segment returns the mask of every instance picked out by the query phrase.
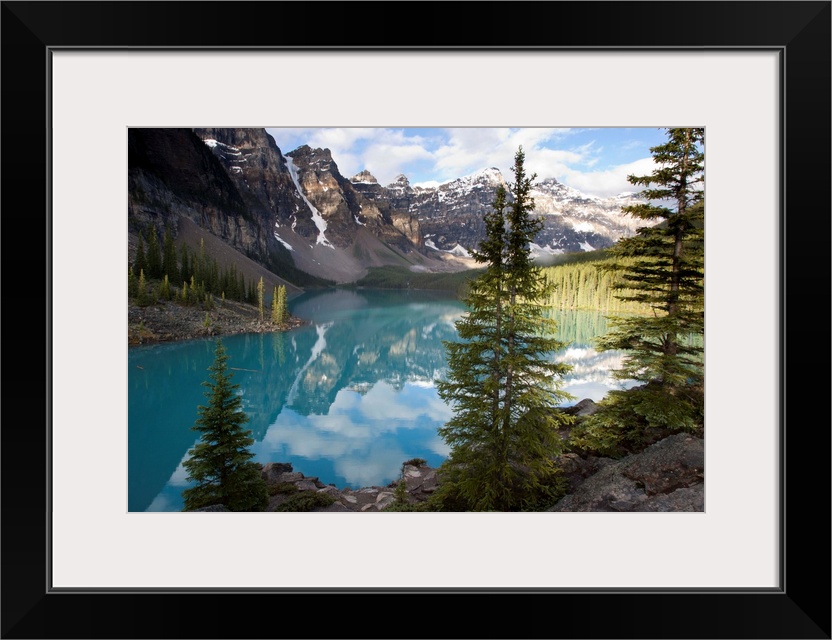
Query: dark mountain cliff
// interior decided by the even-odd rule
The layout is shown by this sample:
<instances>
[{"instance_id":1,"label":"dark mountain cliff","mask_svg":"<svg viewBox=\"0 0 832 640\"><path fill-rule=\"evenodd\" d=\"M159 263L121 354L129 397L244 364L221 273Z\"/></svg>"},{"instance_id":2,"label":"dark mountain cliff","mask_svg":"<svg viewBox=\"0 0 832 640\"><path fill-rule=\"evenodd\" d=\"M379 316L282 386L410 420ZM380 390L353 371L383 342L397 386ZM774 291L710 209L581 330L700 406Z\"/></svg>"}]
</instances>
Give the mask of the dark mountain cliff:
<instances>
[{"instance_id":1,"label":"dark mountain cliff","mask_svg":"<svg viewBox=\"0 0 832 640\"><path fill-rule=\"evenodd\" d=\"M241 192L238 185L209 147L190 129L174 129L132 128L128 131L128 227L131 232L147 229L152 224L159 232L167 225L176 233L181 217L187 218L240 251L264 264L270 263L269 255L274 243L269 236L261 207L253 205L251 198Z\"/></svg>"}]
</instances>

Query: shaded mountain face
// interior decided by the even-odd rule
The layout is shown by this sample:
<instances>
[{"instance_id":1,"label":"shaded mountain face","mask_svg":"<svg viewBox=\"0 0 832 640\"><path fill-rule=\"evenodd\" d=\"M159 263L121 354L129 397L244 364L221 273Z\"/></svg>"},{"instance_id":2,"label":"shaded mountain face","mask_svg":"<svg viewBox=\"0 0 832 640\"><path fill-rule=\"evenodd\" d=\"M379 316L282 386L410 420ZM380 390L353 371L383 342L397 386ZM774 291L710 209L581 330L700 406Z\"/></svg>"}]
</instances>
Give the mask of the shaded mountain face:
<instances>
[{"instance_id":1,"label":"shaded mountain face","mask_svg":"<svg viewBox=\"0 0 832 640\"><path fill-rule=\"evenodd\" d=\"M260 224L233 180L207 147L190 129L172 129L130 128L128 132L128 223L131 231L141 230L153 224L160 231L166 224L176 231L180 217L188 218L246 253L263 254L267 242Z\"/></svg>"},{"instance_id":2,"label":"shaded mountain face","mask_svg":"<svg viewBox=\"0 0 832 640\"><path fill-rule=\"evenodd\" d=\"M130 231L135 232L153 225L160 233L167 224L176 234L180 218L187 218L271 270L290 279L299 271L336 282L354 281L367 273L367 267L391 264L445 267L443 263L418 254L417 246L392 222L408 215L387 216L356 192L340 173L327 150L299 149L285 157L271 136L262 129L200 128L196 129L129 129L129 178L128 217Z\"/></svg>"},{"instance_id":3,"label":"shaded mountain face","mask_svg":"<svg viewBox=\"0 0 832 640\"><path fill-rule=\"evenodd\" d=\"M366 170L348 179L341 174L329 150L303 146L284 154L264 129L216 128L176 129L139 129L129 129L129 187L128 212L131 232L153 225L160 231L167 224L175 231L183 216L281 276L301 272L338 282L350 282L362 277L370 266L397 265L423 270L447 271L473 267L468 253L484 236L483 214L490 209L498 188L507 184L499 170L492 167L432 188L412 187L404 174L385 187ZM536 213L544 218L544 226L531 249L538 255L597 249L610 246L620 238L634 234L637 222L619 213L622 206L636 202L632 195L604 199L588 196L551 179L533 185Z\"/></svg>"}]
</instances>

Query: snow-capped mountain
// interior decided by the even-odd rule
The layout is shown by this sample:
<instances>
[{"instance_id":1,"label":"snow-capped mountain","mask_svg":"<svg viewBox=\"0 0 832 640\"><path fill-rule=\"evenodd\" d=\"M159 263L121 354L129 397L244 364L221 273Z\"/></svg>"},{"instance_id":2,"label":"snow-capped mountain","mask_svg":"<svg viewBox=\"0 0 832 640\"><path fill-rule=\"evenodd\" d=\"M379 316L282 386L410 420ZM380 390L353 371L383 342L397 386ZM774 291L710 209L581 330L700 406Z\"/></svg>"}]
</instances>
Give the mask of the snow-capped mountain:
<instances>
[{"instance_id":1,"label":"snow-capped mountain","mask_svg":"<svg viewBox=\"0 0 832 640\"><path fill-rule=\"evenodd\" d=\"M129 218L131 230L146 228L150 223L160 230L167 224L175 230L180 216L189 219L279 275L302 272L337 282L351 282L363 276L369 266L400 265L420 270L454 270L476 266L469 255L484 236L483 214L490 210L498 187L507 185L499 169L491 167L434 187L412 186L403 174L384 187L366 170L348 179L341 175L329 149L314 149L305 145L284 154L264 129L205 128L193 129L129 129ZM611 246L620 238L634 234L637 221L621 213L621 207L636 201L633 193L605 199L583 194L551 178L532 185L536 213L545 220L532 248L538 255L590 250Z\"/></svg>"},{"instance_id":2,"label":"snow-capped mountain","mask_svg":"<svg viewBox=\"0 0 832 640\"><path fill-rule=\"evenodd\" d=\"M498 186L508 186L499 169L491 167L435 187L411 187L406 177L402 175L385 188L380 186L372 175L365 171L352 178L353 186L375 202L386 200L394 209L407 212L419 223L425 247L449 253L459 247L463 249L475 248L484 235L483 214L491 208ZM635 194L626 193L610 198L602 198L586 195L552 178L535 183L531 192L535 205L535 214L543 218L544 226L532 248L540 255L584 251L609 247L620 238L632 235L642 222L622 214L620 207L638 202Z\"/></svg>"}]
</instances>

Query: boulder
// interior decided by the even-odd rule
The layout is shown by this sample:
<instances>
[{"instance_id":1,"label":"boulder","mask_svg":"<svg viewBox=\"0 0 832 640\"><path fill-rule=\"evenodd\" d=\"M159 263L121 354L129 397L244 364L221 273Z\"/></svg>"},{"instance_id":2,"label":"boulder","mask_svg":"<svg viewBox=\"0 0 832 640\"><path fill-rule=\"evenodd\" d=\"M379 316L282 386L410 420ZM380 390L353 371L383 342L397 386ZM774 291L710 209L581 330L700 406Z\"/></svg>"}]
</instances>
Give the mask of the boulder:
<instances>
[{"instance_id":1,"label":"boulder","mask_svg":"<svg viewBox=\"0 0 832 640\"><path fill-rule=\"evenodd\" d=\"M570 493L559 501L550 511L570 512L625 511L704 511L704 443L702 439L682 433L667 437L641 452L616 461L603 460L578 462L572 453L561 457L573 466L567 476L570 481ZM580 482L580 478L595 463L599 469Z\"/></svg>"},{"instance_id":2,"label":"boulder","mask_svg":"<svg viewBox=\"0 0 832 640\"><path fill-rule=\"evenodd\" d=\"M280 463L270 462L265 465L261 471L261 475L268 484L277 484L281 480L277 480L284 474L293 472L293 466L289 463Z\"/></svg>"}]
</instances>

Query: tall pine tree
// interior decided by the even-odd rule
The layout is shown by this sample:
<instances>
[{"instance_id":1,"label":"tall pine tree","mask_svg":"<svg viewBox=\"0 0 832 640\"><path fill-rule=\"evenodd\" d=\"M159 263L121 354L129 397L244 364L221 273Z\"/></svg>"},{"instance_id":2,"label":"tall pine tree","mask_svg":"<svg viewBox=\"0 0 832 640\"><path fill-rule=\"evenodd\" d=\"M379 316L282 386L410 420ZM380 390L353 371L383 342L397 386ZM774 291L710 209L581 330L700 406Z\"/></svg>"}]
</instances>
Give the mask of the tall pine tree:
<instances>
[{"instance_id":1,"label":"tall pine tree","mask_svg":"<svg viewBox=\"0 0 832 640\"><path fill-rule=\"evenodd\" d=\"M163 237L162 258L161 271L163 276L167 276L169 280L178 281L181 272L178 266L177 253L172 232L169 226L166 223Z\"/></svg>"},{"instance_id":2,"label":"tall pine tree","mask_svg":"<svg viewBox=\"0 0 832 640\"><path fill-rule=\"evenodd\" d=\"M274 286L273 291L271 313L271 319L274 324L282 324L286 322L288 318L287 299L287 294L285 285Z\"/></svg>"},{"instance_id":3,"label":"tall pine tree","mask_svg":"<svg viewBox=\"0 0 832 640\"><path fill-rule=\"evenodd\" d=\"M158 241L156 228L152 225L147 228L148 238L146 255L147 269L146 276L150 279L161 279L162 275L162 258L161 249Z\"/></svg>"},{"instance_id":4,"label":"tall pine tree","mask_svg":"<svg viewBox=\"0 0 832 640\"><path fill-rule=\"evenodd\" d=\"M261 322L264 320L264 313L265 309L264 302L264 297L265 287L263 277L261 276L258 282L257 287L257 301L259 314L259 318Z\"/></svg>"},{"instance_id":5,"label":"tall pine tree","mask_svg":"<svg viewBox=\"0 0 832 640\"><path fill-rule=\"evenodd\" d=\"M622 367L614 373L616 378L644 383L631 389L611 391L600 404L600 410L573 432L575 442L582 446L613 454L636 449L668 432L692 431L704 426L704 133L703 128L671 128L666 130L667 143L651 148L656 167L650 175L627 177L631 184L645 186L640 194L645 203L622 208L625 213L652 223L639 229L635 236L622 239L610 250L614 260L605 267L616 275L617 298L649 306L653 312L649 315L612 317L612 330L597 341L599 350L622 350L625 354Z\"/></svg>"},{"instance_id":6,"label":"tall pine tree","mask_svg":"<svg viewBox=\"0 0 832 640\"><path fill-rule=\"evenodd\" d=\"M235 393L240 385L232 383L232 377L227 364L229 357L222 342L219 338L216 342L214 362L209 369L210 381L204 382L208 404L197 408L199 416L193 429L201 433L201 439L189 452L190 456L183 464L188 473L188 479L194 481L194 485L182 491L185 504L183 511L190 511L211 505L224 505L231 511L263 511L268 503L268 493L258 465L250 460L255 455L248 450L254 442L250 430L242 429L248 418L241 408L241 398Z\"/></svg>"},{"instance_id":7,"label":"tall pine tree","mask_svg":"<svg viewBox=\"0 0 832 640\"><path fill-rule=\"evenodd\" d=\"M531 217L533 201L529 194L534 176L526 176L524 165L525 157L522 146L515 155L514 182L498 191L491 211L485 214L486 237L473 254L476 261L485 265L483 273L472 281L464 301L469 311L456 323L460 341L445 343L448 357L448 376L437 383L439 394L454 409L454 416L438 431L452 451L441 468L441 485L435 501L443 510L500 511L536 510L551 505L560 496L561 482L554 458L561 452L558 429L572 422L570 417L554 409L572 396L560 390L560 380L572 367L553 361L553 354L566 345L554 338L555 324L542 305L552 295L551 287L539 268L532 264L529 247L543 223Z\"/></svg>"},{"instance_id":8,"label":"tall pine tree","mask_svg":"<svg viewBox=\"0 0 832 640\"><path fill-rule=\"evenodd\" d=\"M143 236L142 232L138 232L137 244L135 257L133 265L133 269L134 273L138 274L147 268L146 252L145 250Z\"/></svg>"}]
</instances>

